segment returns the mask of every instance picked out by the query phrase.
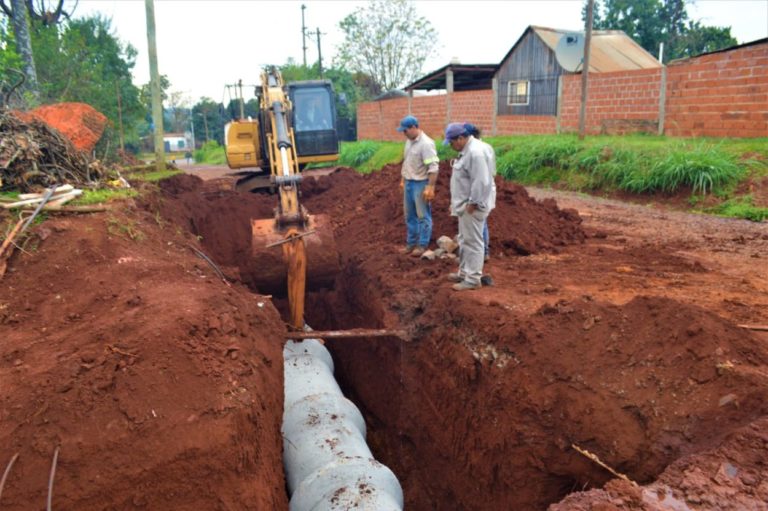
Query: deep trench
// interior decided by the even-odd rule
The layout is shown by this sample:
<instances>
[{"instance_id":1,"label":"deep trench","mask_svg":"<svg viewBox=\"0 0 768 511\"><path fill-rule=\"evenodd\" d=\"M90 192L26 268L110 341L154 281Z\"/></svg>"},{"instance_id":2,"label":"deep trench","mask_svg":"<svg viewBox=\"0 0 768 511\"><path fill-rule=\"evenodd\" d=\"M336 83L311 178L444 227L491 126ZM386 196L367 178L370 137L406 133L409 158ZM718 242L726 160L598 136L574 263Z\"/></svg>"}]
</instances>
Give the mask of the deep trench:
<instances>
[{"instance_id":1,"label":"deep trench","mask_svg":"<svg viewBox=\"0 0 768 511\"><path fill-rule=\"evenodd\" d=\"M586 463L569 466L561 451L530 447L506 449L507 440L495 438L486 444L487 432L472 424L498 420L493 411L460 406L445 406L438 401L455 391L457 400L473 401L471 393L479 390L471 388L457 393L457 382L448 377L454 370L455 354L450 357L431 356L428 351L441 341L425 337L407 342L394 338L329 340L327 344L336 365L336 378L345 395L355 403L364 415L368 430L368 443L375 457L394 471L403 486L407 509L545 509L548 504L557 502L570 492L602 484L610 477ZM306 299L305 320L313 329L392 328L382 322L384 302L371 276L365 274L353 260L342 253L339 258L344 262L332 288L309 288ZM525 473L508 479L509 468L504 466L506 457L522 457L536 459L534 471L537 476L531 485ZM231 261L217 252L217 245L205 241L217 239L208 230L196 228L194 234L202 236L204 248L215 261L231 267ZM235 225L243 219L230 217L231 211L224 210L210 214L205 226ZM273 295L273 302L283 318L287 319L287 300L278 293ZM248 254L251 240L246 236L237 252ZM552 433L543 429L537 436L548 438ZM255 292L260 292L251 282L243 282ZM483 482L476 485L478 468ZM410 314L419 315L418 307ZM489 449L494 455L487 459Z\"/></svg>"},{"instance_id":2,"label":"deep trench","mask_svg":"<svg viewBox=\"0 0 768 511\"><path fill-rule=\"evenodd\" d=\"M393 328L410 331L409 343L392 338L329 340L327 345L334 358L337 382L364 415L368 430L368 443L375 457L394 471L403 486L406 509L542 510L573 492L601 487L614 476L572 448L572 443L607 456L602 460L642 485L654 481L668 465L684 455L711 448L720 438L764 412L759 398L745 398L744 405L724 416L718 411L703 413L698 403L738 391L749 397L755 393L749 378L739 383L717 378L709 358L729 342L745 357L764 360L762 349L712 313L671 300L642 297L619 307L589 299L548 305L532 316L475 308L476 318L460 309L449 311L436 286L412 286L400 281L389 282L386 270L372 270L347 231L340 231L336 238L347 236L340 252L341 269L331 289L309 288L306 301L305 319L314 329ZM226 273L259 292L249 275L265 262L253 260L250 219L268 218L275 199L201 188L188 179L171 184L179 206L169 205L174 220L202 239L202 247ZM273 303L285 314L286 300L275 294ZM602 319L585 327L584 314ZM381 255L376 268L388 268L389 260ZM498 346L500 359L485 356ZM610 385L625 385L627 397ZM735 350L721 356L738 356Z\"/></svg>"},{"instance_id":3,"label":"deep trench","mask_svg":"<svg viewBox=\"0 0 768 511\"><path fill-rule=\"evenodd\" d=\"M353 254L340 253L341 269L332 289L308 289L305 313L306 322L315 329L382 328L410 328L413 338L406 343L394 338L330 340L327 345L334 358L337 380L345 393L364 414L368 430L368 443L375 457L394 471L403 487L406 509L545 509L571 492L601 486L611 478L604 470L570 451L568 423L553 414L562 403L555 401L544 406L531 402L528 395L539 391L534 381L526 390L525 383L500 373L490 374L456 339L474 337L471 323L458 322L441 329L421 323L415 331L412 324L430 305L428 296L407 311L397 311L399 324L393 324L376 275L368 275ZM202 205L199 194L193 191L187 209L187 224L194 235L202 237L203 248L227 273L239 269L241 281L259 293L248 274L259 270L252 257L249 218L264 217L265 206L252 198L216 192ZM641 460L631 467L641 482L650 480L666 466L655 460ZM284 316L287 311L285 299L275 294L273 301ZM607 410L594 409L596 416L612 413Z\"/></svg>"}]
</instances>

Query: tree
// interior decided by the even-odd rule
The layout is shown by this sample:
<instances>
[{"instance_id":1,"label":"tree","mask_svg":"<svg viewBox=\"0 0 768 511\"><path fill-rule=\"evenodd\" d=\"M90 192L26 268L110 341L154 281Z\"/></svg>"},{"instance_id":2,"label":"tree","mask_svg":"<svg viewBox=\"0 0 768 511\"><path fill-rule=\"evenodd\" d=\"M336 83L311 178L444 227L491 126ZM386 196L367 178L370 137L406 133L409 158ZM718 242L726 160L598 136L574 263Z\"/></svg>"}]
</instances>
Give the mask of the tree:
<instances>
[{"instance_id":1,"label":"tree","mask_svg":"<svg viewBox=\"0 0 768 511\"><path fill-rule=\"evenodd\" d=\"M665 60L694 56L698 54L735 45L737 41L730 35L730 27L707 27L696 21L690 20L686 8L686 0L604 0L603 5L596 0L593 25L594 29L613 30L622 30L651 54L658 55L660 44L665 43ZM582 18L586 21L586 5L582 12Z\"/></svg>"},{"instance_id":2,"label":"tree","mask_svg":"<svg viewBox=\"0 0 768 511\"><path fill-rule=\"evenodd\" d=\"M68 21L58 25L39 25L34 28L32 41L41 85L41 101L46 104L71 101L87 103L102 113L111 121L102 139L104 148L116 149L118 118L122 117L127 147L136 147L145 110L140 100L139 89L133 85L131 71L135 65L136 51L131 45L122 43L113 33L110 20L99 15ZM120 95L120 112L118 112L117 93Z\"/></svg>"},{"instance_id":3,"label":"tree","mask_svg":"<svg viewBox=\"0 0 768 511\"><path fill-rule=\"evenodd\" d=\"M372 0L367 7L358 8L340 22L340 27L345 34L345 38L338 50L338 63L340 67L367 74L372 77L378 87L385 91L403 86L417 78L426 59L435 53L434 42L437 38L437 32L426 18L418 15L412 3L408 0Z\"/></svg>"},{"instance_id":4,"label":"tree","mask_svg":"<svg viewBox=\"0 0 768 511\"><path fill-rule=\"evenodd\" d=\"M197 140L205 141L214 140L220 144L224 144L224 126L227 121L224 115L225 111L223 105L215 102L211 98L203 97L192 109L193 122Z\"/></svg>"},{"instance_id":5,"label":"tree","mask_svg":"<svg viewBox=\"0 0 768 511\"><path fill-rule=\"evenodd\" d=\"M39 99L39 93L38 80L31 40L26 6L22 0L10 0L10 5L6 5L5 1L0 0L0 7L5 14L10 18L13 30L17 53L20 57L23 64L23 71L26 81L25 89L32 95L36 103Z\"/></svg>"}]
</instances>

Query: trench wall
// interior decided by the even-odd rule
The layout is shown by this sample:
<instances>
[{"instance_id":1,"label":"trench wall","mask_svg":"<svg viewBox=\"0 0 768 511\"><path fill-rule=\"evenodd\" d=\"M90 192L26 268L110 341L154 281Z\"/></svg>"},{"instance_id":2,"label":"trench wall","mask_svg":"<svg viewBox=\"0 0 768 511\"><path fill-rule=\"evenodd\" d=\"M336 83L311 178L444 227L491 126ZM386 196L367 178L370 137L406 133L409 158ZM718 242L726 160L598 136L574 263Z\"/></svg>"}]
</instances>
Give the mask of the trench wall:
<instances>
[{"instance_id":1,"label":"trench wall","mask_svg":"<svg viewBox=\"0 0 768 511\"><path fill-rule=\"evenodd\" d=\"M672 62L665 68L590 74L586 119L586 131L591 134L620 134L632 132L658 133L660 129L665 135L687 137L730 137L743 138L768 136L768 40L760 43L731 50ZM559 99L559 114L554 116L494 115L493 94L491 90L457 92L450 94L393 99L364 103L358 106L358 139L402 141L402 135L396 131L400 119L409 112L420 120L421 127L433 138L439 139L447 122L468 121L475 123L486 134L510 135L515 134L541 134L578 131L581 91L581 74L563 75Z\"/></svg>"}]
</instances>

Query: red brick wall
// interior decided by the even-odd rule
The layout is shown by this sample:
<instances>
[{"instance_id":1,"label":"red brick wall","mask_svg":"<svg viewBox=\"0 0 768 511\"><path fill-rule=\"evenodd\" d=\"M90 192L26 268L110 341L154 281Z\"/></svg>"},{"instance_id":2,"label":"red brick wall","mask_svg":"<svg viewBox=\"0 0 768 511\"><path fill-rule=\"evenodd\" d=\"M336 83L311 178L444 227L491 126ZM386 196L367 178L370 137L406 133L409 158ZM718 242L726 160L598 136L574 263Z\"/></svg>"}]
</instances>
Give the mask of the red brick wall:
<instances>
[{"instance_id":1,"label":"red brick wall","mask_svg":"<svg viewBox=\"0 0 768 511\"><path fill-rule=\"evenodd\" d=\"M673 136L754 137L768 137L768 43L761 44L672 63L667 67L665 134ZM622 133L640 131L656 133L658 129L661 69L590 74L586 124L588 133ZM358 110L358 139L401 140L402 136L395 131L401 118L408 113L408 98L388 100L361 104ZM451 120L474 122L487 134L491 133L493 96L490 90L453 93ZM447 95L413 97L412 114L419 118L422 127L435 141L440 138L446 123ZM497 120L497 134L556 133L556 116L498 115ZM563 79L560 118L561 131L576 131L578 126L581 85L581 75L565 75Z\"/></svg>"},{"instance_id":2,"label":"red brick wall","mask_svg":"<svg viewBox=\"0 0 768 511\"><path fill-rule=\"evenodd\" d=\"M672 63L667 68L668 79L665 133L674 136L755 137L768 137L768 43L733 50Z\"/></svg>"},{"instance_id":3,"label":"red brick wall","mask_svg":"<svg viewBox=\"0 0 768 511\"><path fill-rule=\"evenodd\" d=\"M594 74L589 74L586 120L587 133L622 133L634 131L645 131L656 132L658 124L659 100L661 69L628 71ZM560 114L562 131L578 131L581 96L581 75L564 75L563 80L563 89Z\"/></svg>"}]
</instances>

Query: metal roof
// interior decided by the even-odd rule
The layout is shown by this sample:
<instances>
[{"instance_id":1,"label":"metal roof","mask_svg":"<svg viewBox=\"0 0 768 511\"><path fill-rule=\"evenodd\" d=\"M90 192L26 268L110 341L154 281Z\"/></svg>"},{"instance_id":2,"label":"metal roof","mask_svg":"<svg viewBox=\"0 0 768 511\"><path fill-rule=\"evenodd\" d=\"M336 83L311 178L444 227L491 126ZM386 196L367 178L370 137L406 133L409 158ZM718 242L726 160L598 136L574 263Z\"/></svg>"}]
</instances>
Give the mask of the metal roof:
<instances>
[{"instance_id":1,"label":"metal roof","mask_svg":"<svg viewBox=\"0 0 768 511\"><path fill-rule=\"evenodd\" d=\"M590 47L590 72L607 72L629 70L661 68L662 64L654 57L621 30L597 30L592 32ZM554 52L560 39L564 34L577 32L530 25L521 38L522 39L529 30L533 30L548 47ZM514 51L513 47L502 62Z\"/></svg>"},{"instance_id":2,"label":"metal roof","mask_svg":"<svg viewBox=\"0 0 768 511\"><path fill-rule=\"evenodd\" d=\"M425 89L430 90L447 89L446 75L449 68L453 71L453 91L462 91L488 89L492 89L492 80L499 66L496 64L459 64L453 63L442 67L406 86L404 90Z\"/></svg>"}]
</instances>

